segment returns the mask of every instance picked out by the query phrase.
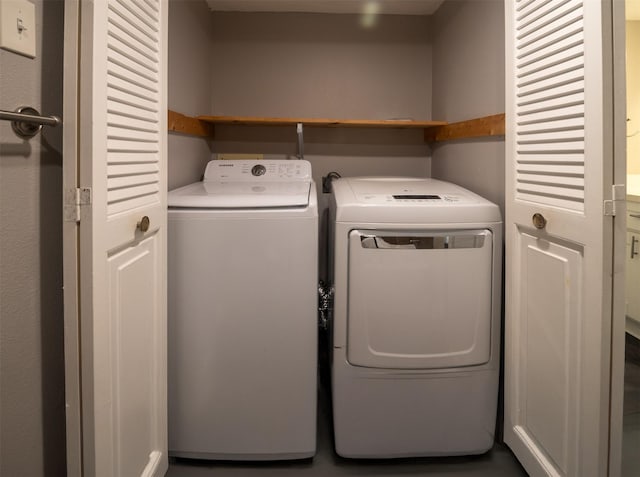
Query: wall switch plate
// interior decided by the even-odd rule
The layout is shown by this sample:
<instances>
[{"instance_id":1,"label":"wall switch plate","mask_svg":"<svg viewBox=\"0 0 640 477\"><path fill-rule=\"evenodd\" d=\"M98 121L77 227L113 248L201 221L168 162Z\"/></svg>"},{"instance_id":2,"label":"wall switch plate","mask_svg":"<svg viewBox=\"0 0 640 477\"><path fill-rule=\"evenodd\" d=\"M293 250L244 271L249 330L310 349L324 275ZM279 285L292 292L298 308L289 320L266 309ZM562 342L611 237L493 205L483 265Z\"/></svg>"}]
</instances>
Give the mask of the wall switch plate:
<instances>
[{"instance_id":1,"label":"wall switch plate","mask_svg":"<svg viewBox=\"0 0 640 477\"><path fill-rule=\"evenodd\" d=\"M35 12L35 5L25 0L0 0L0 48L32 58L36 57L36 35Z\"/></svg>"}]
</instances>

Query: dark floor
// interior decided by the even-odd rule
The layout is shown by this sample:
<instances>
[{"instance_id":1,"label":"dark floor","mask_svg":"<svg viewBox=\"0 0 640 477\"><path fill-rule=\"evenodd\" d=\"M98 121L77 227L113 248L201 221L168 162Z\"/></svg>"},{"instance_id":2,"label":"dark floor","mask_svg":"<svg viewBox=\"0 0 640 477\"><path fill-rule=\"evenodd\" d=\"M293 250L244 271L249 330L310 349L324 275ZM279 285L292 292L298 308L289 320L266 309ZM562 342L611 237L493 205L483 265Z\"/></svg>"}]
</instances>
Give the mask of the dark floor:
<instances>
[{"instance_id":1,"label":"dark floor","mask_svg":"<svg viewBox=\"0 0 640 477\"><path fill-rule=\"evenodd\" d=\"M354 460L341 458L334 453L329 418L326 412L326 403L321 403L321 411L319 416L317 452L315 457L311 460L274 463L241 463L198 461L186 459L171 459L167 477L242 476L266 477L295 476L307 477L334 476L365 476L370 477L381 476L388 477L397 476L440 475L450 477L506 477L527 475L506 446L496 444L490 452L481 456L461 457L378 460Z\"/></svg>"},{"instance_id":2,"label":"dark floor","mask_svg":"<svg viewBox=\"0 0 640 477\"><path fill-rule=\"evenodd\" d=\"M623 427L622 472L622 477L635 477L640 476L640 341L627 333L626 337L625 356L625 365Z\"/></svg>"}]
</instances>

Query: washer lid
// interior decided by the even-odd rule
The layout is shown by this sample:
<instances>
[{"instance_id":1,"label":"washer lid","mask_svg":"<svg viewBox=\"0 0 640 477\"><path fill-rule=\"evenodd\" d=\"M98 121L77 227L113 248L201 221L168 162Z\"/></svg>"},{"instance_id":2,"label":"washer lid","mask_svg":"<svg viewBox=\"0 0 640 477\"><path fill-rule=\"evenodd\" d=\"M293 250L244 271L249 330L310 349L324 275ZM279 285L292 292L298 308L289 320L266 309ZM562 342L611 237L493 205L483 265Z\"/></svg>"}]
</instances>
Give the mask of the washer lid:
<instances>
[{"instance_id":1,"label":"washer lid","mask_svg":"<svg viewBox=\"0 0 640 477\"><path fill-rule=\"evenodd\" d=\"M199 182L169 192L167 204L171 207L198 208L254 208L307 206L309 201L310 182L271 182L267 183L251 182L235 183L213 182Z\"/></svg>"},{"instance_id":2,"label":"washer lid","mask_svg":"<svg viewBox=\"0 0 640 477\"><path fill-rule=\"evenodd\" d=\"M254 161L242 160L220 161L209 161L205 171L204 180L169 192L167 204L171 207L196 208L261 208L284 207L303 207L308 205L311 185L311 167L308 161L273 160L269 161Z\"/></svg>"}]
</instances>

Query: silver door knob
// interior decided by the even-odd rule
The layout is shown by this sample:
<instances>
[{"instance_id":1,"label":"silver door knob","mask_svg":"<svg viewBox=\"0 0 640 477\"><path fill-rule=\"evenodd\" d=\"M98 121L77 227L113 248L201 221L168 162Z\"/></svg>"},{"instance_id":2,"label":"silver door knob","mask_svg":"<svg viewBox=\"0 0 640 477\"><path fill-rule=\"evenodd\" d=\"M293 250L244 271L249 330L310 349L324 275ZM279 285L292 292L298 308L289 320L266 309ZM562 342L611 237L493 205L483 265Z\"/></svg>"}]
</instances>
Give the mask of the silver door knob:
<instances>
[{"instance_id":1,"label":"silver door knob","mask_svg":"<svg viewBox=\"0 0 640 477\"><path fill-rule=\"evenodd\" d=\"M536 229L544 229L547 223L547 221L542 214L538 213L535 213L532 217L532 222Z\"/></svg>"},{"instance_id":2,"label":"silver door knob","mask_svg":"<svg viewBox=\"0 0 640 477\"><path fill-rule=\"evenodd\" d=\"M150 226L150 220L148 216L143 216L141 220L137 224L137 229L139 229L143 233L148 231Z\"/></svg>"}]
</instances>

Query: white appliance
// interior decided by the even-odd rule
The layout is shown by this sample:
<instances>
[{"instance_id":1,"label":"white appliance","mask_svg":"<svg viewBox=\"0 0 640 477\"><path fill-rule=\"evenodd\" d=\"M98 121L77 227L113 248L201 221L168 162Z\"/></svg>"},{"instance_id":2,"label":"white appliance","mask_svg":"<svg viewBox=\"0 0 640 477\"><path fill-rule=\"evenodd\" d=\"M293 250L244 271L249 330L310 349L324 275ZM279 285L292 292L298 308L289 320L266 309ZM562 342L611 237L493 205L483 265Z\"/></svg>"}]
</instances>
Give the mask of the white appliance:
<instances>
[{"instance_id":1,"label":"white appliance","mask_svg":"<svg viewBox=\"0 0 640 477\"><path fill-rule=\"evenodd\" d=\"M168 197L168 249L169 453L174 456L209 459L246 460L298 459L314 456L316 446L317 304L317 266L318 228L316 192L309 162L284 160L262 161L211 161L207 166L203 181L171 191Z\"/></svg>"},{"instance_id":2,"label":"white appliance","mask_svg":"<svg viewBox=\"0 0 640 477\"><path fill-rule=\"evenodd\" d=\"M330 271L335 289L332 342L332 386L336 453L344 457L369 458L479 454L492 448L496 421L499 369L502 225L498 206L454 184L428 179L399 178L345 178L333 182L330 210Z\"/></svg>"}]
</instances>

